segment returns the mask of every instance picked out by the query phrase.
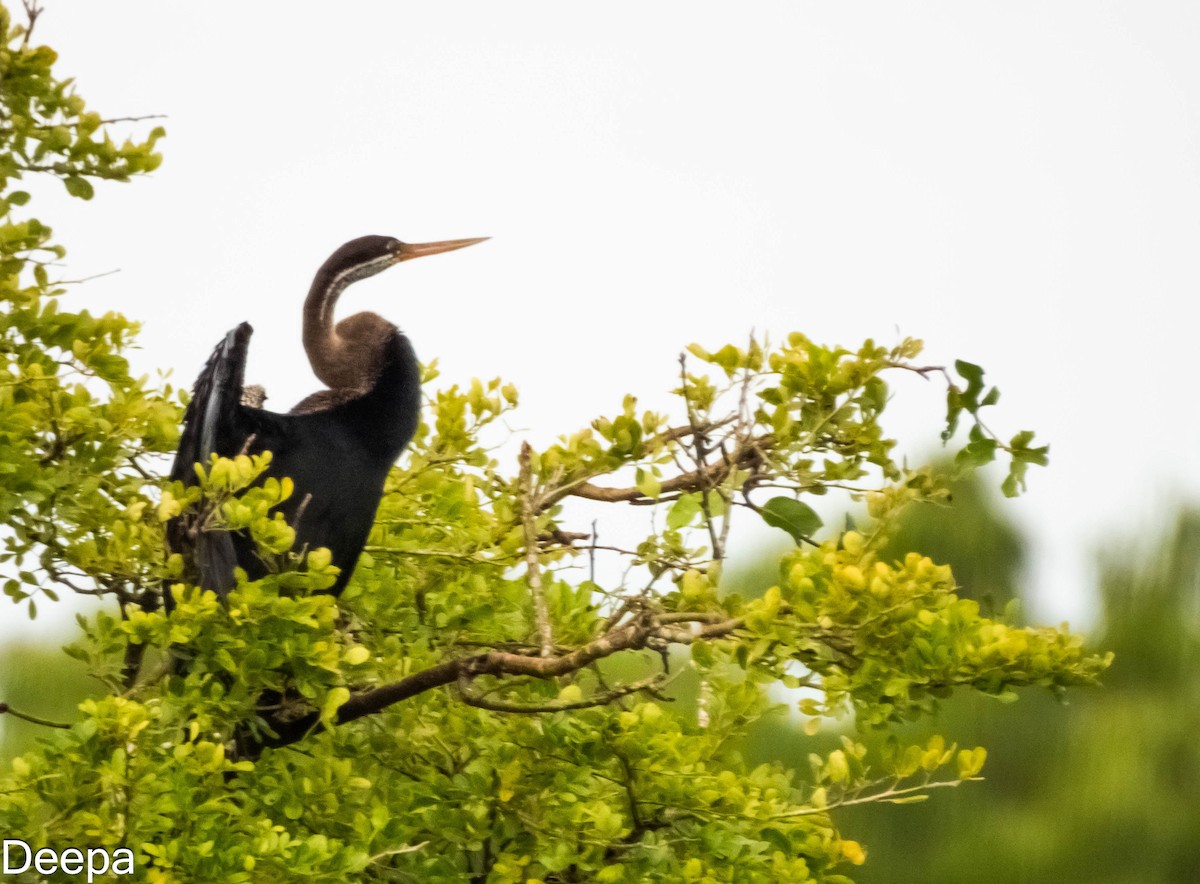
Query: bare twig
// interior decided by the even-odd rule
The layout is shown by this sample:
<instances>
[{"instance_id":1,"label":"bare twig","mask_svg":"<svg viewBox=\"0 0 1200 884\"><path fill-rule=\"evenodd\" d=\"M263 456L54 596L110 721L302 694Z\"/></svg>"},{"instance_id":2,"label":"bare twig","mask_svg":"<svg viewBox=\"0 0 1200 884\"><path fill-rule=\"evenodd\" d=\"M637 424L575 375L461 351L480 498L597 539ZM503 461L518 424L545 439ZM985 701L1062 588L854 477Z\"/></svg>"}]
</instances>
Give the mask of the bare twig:
<instances>
[{"instance_id":1,"label":"bare twig","mask_svg":"<svg viewBox=\"0 0 1200 884\"><path fill-rule=\"evenodd\" d=\"M376 545L365 545L364 551L382 556L391 556L401 558L430 558L466 561L479 564L508 568L521 556L509 555L498 555L491 557L486 556L481 552L475 552L465 553L448 550L424 549L398 549L390 546Z\"/></svg>"},{"instance_id":2,"label":"bare twig","mask_svg":"<svg viewBox=\"0 0 1200 884\"><path fill-rule=\"evenodd\" d=\"M497 712L534 714L548 713L607 705L623 697L642 691L658 692L670 679L660 674L601 692L588 697L573 701L552 700L541 703L528 703L491 699L483 694L474 692L471 687L471 679L464 675L459 678L457 686L459 695L467 705Z\"/></svg>"},{"instance_id":3,"label":"bare twig","mask_svg":"<svg viewBox=\"0 0 1200 884\"><path fill-rule=\"evenodd\" d=\"M21 0L28 20L22 43L22 48L27 48L29 44L30 38L38 18L44 10L43 8L37 5L37 0Z\"/></svg>"},{"instance_id":4,"label":"bare twig","mask_svg":"<svg viewBox=\"0 0 1200 884\"><path fill-rule=\"evenodd\" d=\"M892 787L882 791L834 801L819 807L808 807L774 816L770 819L786 819L825 813L834 808L877 802L892 802L909 795L922 793L935 788L956 787L969 780L975 781L984 779L980 777L972 777L967 780L937 781L924 782L909 787L901 788Z\"/></svg>"},{"instance_id":5,"label":"bare twig","mask_svg":"<svg viewBox=\"0 0 1200 884\"><path fill-rule=\"evenodd\" d=\"M156 119L166 119L168 115L164 114L146 114L148 115L125 116L106 118L100 121L100 125L106 125L125 122L139 122Z\"/></svg>"},{"instance_id":6,"label":"bare twig","mask_svg":"<svg viewBox=\"0 0 1200 884\"><path fill-rule=\"evenodd\" d=\"M121 116L101 119L97 125L104 126L118 123L133 122L138 122L155 119L167 119L167 114L150 114L137 116ZM36 125L28 126L26 130L37 131L47 131L63 124L59 122L50 122ZM0 126L0 135L12 134L13 128ZM43 11L39 9L39 14Z\"/></svg>"},{"instance_id":7,"label":"bare twig","mask_svg":"<svg viewBox=\"0 0 1200 884\"><path fill-rule=\"evenodd\" d=\"M690 428L694 462L696 466L696 472L705 484L701 486L700 504L704 519L704 523L710 537L713 559L718 561L724 556L719 536L713 521L709 493L716 485L708 471L706 440L704 434L699 431L694 407L688 392L688 380L686 366L686 353L681 353L679 357L681 384L681 391L685 404Z\"/></svg>"},{"instance_id":8,"label":"bare twig","mask_svg":"<svg viewBox=\"0 0 1200 884\"><path fill-rule=\"evenodd\" d=\"M635 769L630 763L627 757L610 744L610 748L613 754L617 758L622 770L623 776L622 784L626 793L632 825L632 830L627 840L634 841L638 840L645 831L644 824L639 813L638 802L634 785L634 775Z\"/></svg>"},{"instance_id":9,"label":"bare twig","mask_svg":"<svg viewBox=\"0 0 1200 884\"><path fill-rule=\"evenodd\" d=\"M931 374L941 374L944 378L948 386L954 386L954 382L945 366L936 365L920 366L915 366L908 363L896 361L888 361L886 364L888 368L892 368L901 369L915 373L928 381Z\"/></svg>"},{"instance_id":10,"label":"bare twig","mask_svg":"<svg viewBox=\"0 0 1200 884\"><path fill-rule=\"evenodd\" d=\"M616 489L597 487L588 481L611 470L600 470L584 476L577 476L566 483L548 488L537 496L534 505L536 513L544 512L568 496L574 496L605 502L635 502L644 496L635 488ZM694 432L692 426L671 428L642 442L642 449L649 454L655 453L671 443L686 438ZM681 490L692 490L689 486L697 478L690 472L688 478L676 477L663 483L662 492L668 494ZM732 422L735 418L731 416L720 421L701 424L696 428L701 432L709 432Z\"/></svg>"},{"instance_id":11,"label":"bare twig","mask_svg":"<svg viewBox=\"0 0 1200 884\"><path fill-rule=\"evenodd\" d=\"M429 841L424 841L417 844L386 850L372 856L369 861L376 864L381 860L391 856L415 852L423 848L428 845Z\"/></svg>"},{"instance_id":12,"label":"bare twig","mask_svg":"<svg viewBox=\"0 0 1200 884\"><path fill-rule=\"evenodd\" d=\"M56 280L50 283L51 286L76 285L82 284L121 272L121 268L114 268L114 269L102 272L77 279L64 279Z\"/></svg>"},{"instance_id":13,"label":"bare twig","mask_svg":"<svg viewBox=\"0 0 1200 884\"><path fill-rule=\"evenodd\" d=\"M744 371L739 395L737 424L734 431L736 439L752 439L754 420L750 400L751 385L754 376L748 366ZM729 490L724 496L726 510L723 516L720 537L721 549L726 548L732 521L733 490L731 486ZM722 456L726 464L731 466L730 475L734 472L729 457L722 443ZM755 345L753 334L751 332L748 352L752 352Z\"/></svg>"},{"instance_id":14,"label":"bare twig","mask_svg":"<svg viewBox=\"0 0 1200 884\"><path fill-rule=\"evenodd\" d=\"M541 657L549 657L553 652L553 638L540 570L533 498L534 494L532 478L532 449L528 442L523 442L519 457L519 493L521 501L521 513L524 535L527 578L534 605L537 630L541 647Z\"/></svg>"},{"instance_id":15,"label":"bare twig","mask_svg":"<svg viewBox=\"0 0 1200 884\"><path fill-rule=\"evenodd\" d=\"M6 713L31 723L43 726L61 729L68 729L72 726L68 723L61 723L45 719L25 713L20 712L9 705L10 704L0 702L0 714Z\"/></svg>"},{"instance_id":16,"label":"bare twig","mask_svg":"<svg viewBox=\"0 0 1200 884\"><path fill-rule=\"evenodd\" d=\"M729 457L728 462L713 462L702 469L689 471L662 481L659 501L663 500L665 495L677 492L689 493L708 488L723 481L733 469L755 470L762 461L764 451L769 451L775 442L769 435L748 442L739 443ZM634 503L645 497L637 487L614 488L597 486L582 480L575 484L556 489L538 498L541 505L551 505L568 496L572 496L603 502L627 502Z\"/></svg>"},{"instance_id":17,"label":"bare twig","mask_svg":"<svg viewBox=\"0 0 1200 884\"><path fill-rule=\"evenodd\" d=\"M294 530L298 530L302 518L312 499L312 493L307 493L300 503L293 518L291 526Z\"/></svg>"},{"instance_id":18,"label":"bare twig","mask_svg":"<svg viewBox=\"0 0 1200 884\"><path fill-rule=\"evenodd\" d=\"M590 582L595 583L595 559L596 547L598 540L598 534L597 519L593 519L592 523L591 540L591 544L589 552L589 578Z\"/></svg>"}]
</instances>

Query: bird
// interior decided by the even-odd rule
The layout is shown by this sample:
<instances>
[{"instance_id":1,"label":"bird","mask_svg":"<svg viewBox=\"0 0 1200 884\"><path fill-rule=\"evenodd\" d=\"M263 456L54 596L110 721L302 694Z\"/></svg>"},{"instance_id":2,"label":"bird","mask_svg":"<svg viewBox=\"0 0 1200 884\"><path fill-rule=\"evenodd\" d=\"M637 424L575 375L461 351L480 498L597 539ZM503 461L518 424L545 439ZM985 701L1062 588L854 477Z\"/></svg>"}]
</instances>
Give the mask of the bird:
<instances>
[{"instance_id":1,"label":"bird","mask_svg":"<svg viewBox=\"0 0 1200 884\"><path fill-rule=\"evenodd\" d=\"M373 312L358 312L334 323L334 310L346 287L404 261L463 248L484 241L487 237L412 244L387 236L363 236L343 244L318 268L303 306L303 345L314 374L327 387L308 396L285 414L262 409L262 387L244 387L244 370L252 327L244 322L232 329L216 347L194 384L170 478L186 485L197 485L196 463L207 468L212 454L227 457L271 451L272 458L264 477L291 478L294 492L280 507L295 532L294 550L328 549L340 573L328 592L339 594L349 581L374 521L388 472L407 446L418 425L421 400L419 364L409 338L387 319ZM235 568L242 568L249 579L259 579L271 571L250 536L241 532L203 530L185 515L167 522L167 549L183 554L194 583L223 597L236 585ZM171 591L164 589L164 603L168 613L174 606Z\"/></svg>"}]
</instances>

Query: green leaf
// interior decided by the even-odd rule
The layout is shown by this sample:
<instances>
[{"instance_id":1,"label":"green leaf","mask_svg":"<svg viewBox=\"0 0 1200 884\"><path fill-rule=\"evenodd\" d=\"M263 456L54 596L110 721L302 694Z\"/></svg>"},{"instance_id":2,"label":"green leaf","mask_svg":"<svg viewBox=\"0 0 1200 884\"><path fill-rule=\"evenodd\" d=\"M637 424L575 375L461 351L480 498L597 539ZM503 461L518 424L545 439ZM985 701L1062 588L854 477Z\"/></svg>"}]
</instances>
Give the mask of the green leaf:
<instances>
[{"instance_id":1,"label":"green leaf","mask_svg":"<svg viewBox=\"0 0 1200 884\"><path fill-rule=\"evenodd\" d=\"M635 481L636 486L643 496L652 499L657 499L661 492L661 482L650 470L646 469L638 468L636 472Z\"/></svg>"},{"instance_id":2,"label":"green leaf","mask_svg":"<svg viewBox=\"0 0 1200 884\"><path fill-rule=\"evenodd\" d=\"M981 746L972 750L964 749L959 751L957 755L957 768L959 778L965 780L976 776L982 768L986 760L987 750Z\"/></svg>"},{"instance_id":3,"label":"green leaf","mask_svg":"<svg viewBox=\"0 0 1200 884\"><path fill-rule=\"evenodd\" d=\"M994 439L978 438L968 444L955 457L956 466L961 470L977 468L992 462L995 458L997 444Z\"/></svg>"},{"instance_id":4,"label":"green leaf","mask_svg":"<svg viewBox=\"0 0 1200 884\"><path fill-rule=\"evenodd\" d=\"M732 345L727 344L711 356L711 361L721 367L727 374L731 374L735 371L743 357L741 351Z\"/></svg>"},{"instance_id":5,"label":"green leaf","mask_svg":"<svg viewBox=\"0 0 1200 884\"><path fill-rule=\"evenodd\" d=\"M321 721L327 724L331 724L336 720L337 710L350 699L350 694L349 690L343 687L336 687L329 691L324 700L321 707Z\"/></svg>"},{"instance_id":6,"label":"green leaf","mask_svg":"<svg viewBox=\"0 0 1200 884\"><path fill-rule=\"evenodd\" d=\"M678 530L691 524L701 510L701 501L698 493L683 495L677 499L667 513L666 523L669 530Z\"/></svg>"},{"instance_id":7,"label":"green leaf","mask_svg":"<svg viewBox=\"0 0 1200 884\"><path fill-rule=\"evenodd\" d=\"M769 525L786 531L798 543L814 534L823 524L819 515L807 504L789 497L780 496L770 499L762 508L760 512L764 521Z\"/></svg>"},{"instance_id":8,"label":"green leaf","mask_svg":"<svg viewBox=\"0 0 1200 884\"><path fill-rule=\"evenodd\" d=\"M77 176L73 176L64 179L64 184L69 194L76 197L86 200L92 199L94 195L94 188L91 183L84 178Z\"/></svg>"},{"instance_id":9,"label":"green leaf","mask_svg":"<svg viewBox=\"0 0 1200 884\"><path fill-rule=\"evenodd\" d=\"M973 391L978 392L983 386L984 370L978 365L967 362L963 360L956 360L955 367L957 371L968 383L968 396Z\"/></svg>"}]
</instances>

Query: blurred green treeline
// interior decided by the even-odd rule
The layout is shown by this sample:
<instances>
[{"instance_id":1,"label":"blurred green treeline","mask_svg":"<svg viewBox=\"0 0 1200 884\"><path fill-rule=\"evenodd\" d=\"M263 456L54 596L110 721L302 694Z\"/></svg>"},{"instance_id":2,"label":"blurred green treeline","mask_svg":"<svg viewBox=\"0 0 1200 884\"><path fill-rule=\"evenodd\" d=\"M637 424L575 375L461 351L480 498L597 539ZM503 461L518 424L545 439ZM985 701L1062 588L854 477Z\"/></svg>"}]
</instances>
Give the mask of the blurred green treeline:
<instances>
[{"instance_id":1,"label":"blurred green treeline","mask_svg":"<svg viewBox=\"0 0 1200 884\"><path fill-rule=\"evenodd\" d=\"M938 732L962 746L989 746L984 782L936 792L920 805L848 807L834 814L844 835L859 841L868 849L868 863L853 873L859 884L1175 884L1200 882L1200 510L1183 510L1161 536L1119 538L1108 545L1098 561L1100 620L1089 636L1093 647L1115 651L1116 659L1099 689L1071 692L1066 706L1047 693L1025 689L1016 705L1004 705L987 696L963 691L944 703L938 718L896 729L901 742L916 742ZM954 487L953 506L912 508L890 548L897 556L914 549L951 565L962 593L999 612L1019 596L1027 540L1002 516L1003 503L975 477ZM782 714L761 725L749 736L747 751L754 761L782 758L802 769L812 743L795 738L797 724Z\"/></svg>"}]
</instances>

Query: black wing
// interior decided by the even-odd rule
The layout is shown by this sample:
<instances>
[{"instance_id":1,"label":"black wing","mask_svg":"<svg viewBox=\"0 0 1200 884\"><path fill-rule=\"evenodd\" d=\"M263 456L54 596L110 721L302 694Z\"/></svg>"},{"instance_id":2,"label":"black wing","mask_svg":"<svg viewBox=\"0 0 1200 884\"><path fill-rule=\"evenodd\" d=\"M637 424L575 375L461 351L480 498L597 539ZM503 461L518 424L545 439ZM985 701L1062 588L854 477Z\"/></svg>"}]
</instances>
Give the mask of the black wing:
<instances>
[{"instance_id":1,"label":"black wing","mask_svg":"<svg viewBox=\"0 0 1200 884\"><path fill-rule=\"evenodd\" d=\"M252 329L248 323L243 323L230 332L216 348L195 382L192 398L185 412L183 430L170 478L190 486L198 483L194 464L199 463L207 467L212 454L230 457L240 452L252 431L253 420L241 401L246 356ZM223 595L235 586L234 574L237 558L231 534L225 531L207 532L198 530L188 519L176 518L167 525L167 540L170 550L191 558L192 574L200 586ZM164 599L168 611L174 606L168 590Z\"/></svg>"}]
</instances>

